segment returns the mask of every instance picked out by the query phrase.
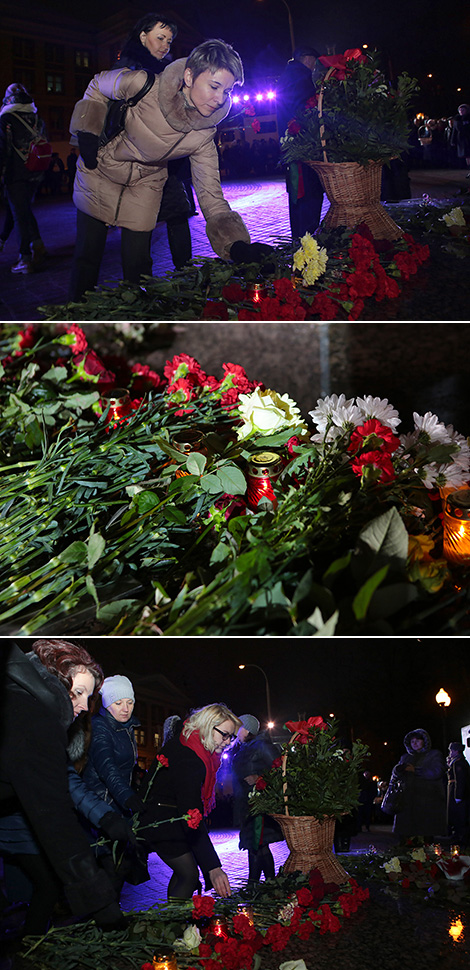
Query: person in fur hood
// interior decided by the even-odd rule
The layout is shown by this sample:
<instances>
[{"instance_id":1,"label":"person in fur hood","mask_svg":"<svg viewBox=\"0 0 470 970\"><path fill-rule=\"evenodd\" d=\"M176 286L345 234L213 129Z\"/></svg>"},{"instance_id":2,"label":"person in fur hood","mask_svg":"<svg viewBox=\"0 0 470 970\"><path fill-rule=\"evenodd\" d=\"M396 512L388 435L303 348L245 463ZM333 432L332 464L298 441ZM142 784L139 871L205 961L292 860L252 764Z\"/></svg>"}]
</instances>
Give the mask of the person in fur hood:
<instances>
[{"instance_id":1,"label":"person in fur hood","mask_svg":"<svg viewBox=\"0 0 470 970\"><path fill-rule=\"evenodd\" d=\"M447 835L446 806L447 772L443 754L438 750L432 748L430 736L426 730L418 728L406 734L404 741L406 752L393 770L391 781L400 780L404 794L400 810L394 817L393 831L402 837L423 836L432 839Z\"/></svg>"},{"instance_id":2,"label":"person in fur hood","mask_svg":"<svg viewBox=\"0 0 470 970\"><path fill-rule=\"evenodd\" d=\"M214 140L217 125L225 118L231 107L230 93L235 83L243 83L243 68L239 55L222 40L209 40L195 48L188 58L175 60L157 77L148 93L127 111L125 130L99 149L99 140L105 119L109 99L127 99L140 92L146 79L145 71L113 70L96 75L75 107L69 129L78 139L80 154L74 188L74 201L77 208L77 239L69 298L76 300L96 285L109 224L121 227L121 250L124 279L138 284L142 275L152 275L150 241L160 208L168 161L189 156L194 187L206 222L206 231L212 247L220 258L254 262L270 250L259 243L250 244L250 237L244 222L225 200L221 188L217 150Z\"/></svg>"}]
</instances>

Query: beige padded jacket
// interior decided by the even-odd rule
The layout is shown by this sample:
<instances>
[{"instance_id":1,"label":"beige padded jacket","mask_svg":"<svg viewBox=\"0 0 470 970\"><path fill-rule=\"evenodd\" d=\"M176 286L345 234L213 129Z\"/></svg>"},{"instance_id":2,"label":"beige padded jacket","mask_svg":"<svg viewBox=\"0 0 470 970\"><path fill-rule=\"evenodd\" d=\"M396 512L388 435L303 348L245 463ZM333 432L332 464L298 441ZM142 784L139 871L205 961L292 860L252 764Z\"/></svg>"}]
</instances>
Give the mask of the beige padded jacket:
<instances>
[{"instance_id":1,"label":"beige padded jacket","mask_svg":"<svg viewBox=\"0 0 470 970\"><path fill-rule=\"evenodd\" d=\"M230 99L208 119L187 103L182 90L185 59L179 59L171 64L157 77L151 90L134 107L127 109L126 130L98 151L98 165L96 169L88 170L79 158L74 186L74 202L78 209L107 224L139 231L154 229L160 207L163 187L167 177L167 162L171 159L190 156L193 183L201 210L206 220L206 231L212 247L221 258L228 258L231 245L238 240L250 242L248 230L240 216L231 210L222 193L217 150L214 141L216 126L230 111ZM109 99L127 99L140 91L146 79L146 71L132 71L125 68L99 73L88 85L83 99L75 105L70 126L71 134L86 131L97 135L101 133Z\"/></svg>"}]
</instances>

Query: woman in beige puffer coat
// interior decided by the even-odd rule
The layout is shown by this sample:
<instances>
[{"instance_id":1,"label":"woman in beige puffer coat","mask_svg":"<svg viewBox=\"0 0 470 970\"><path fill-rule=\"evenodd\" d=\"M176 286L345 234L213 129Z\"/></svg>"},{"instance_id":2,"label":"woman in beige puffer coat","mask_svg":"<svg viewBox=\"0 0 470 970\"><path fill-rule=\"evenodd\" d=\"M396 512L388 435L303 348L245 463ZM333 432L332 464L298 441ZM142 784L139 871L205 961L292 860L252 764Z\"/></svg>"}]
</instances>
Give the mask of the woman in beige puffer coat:
<instances>
[{"instance_id":1,"label":"woman in beige puffer coat","mask_svg":"<svg viewBox=\"0 0 470 970\"><path fill-rule=\"evenodd\" d=\"M97 74L74 109L70 129L78 138L81 156L78 163L73 196L78 212L76 245L70 298L76 300L96 284L109 224L122 229L121 249L124 279L138 283L142 274L151 275L150 239L159 212L168 159L190 156L193 184L205 219L208 238L216 254L227 259L234 256L230 247L239 242L245 259L249 259L249 234L240 216L231 210L222 193L217 152L214 140L217 125L231 108L230 92L235 82L243 82L243 68L239 57L230 46L214 39L194 49L189 58L174 61L155 80L149 92L127 111L125 130L100 149L98 144L110 99L128 99L140 91L146 79L145 71L115 70Z\"/></svg>"}]
</instances>

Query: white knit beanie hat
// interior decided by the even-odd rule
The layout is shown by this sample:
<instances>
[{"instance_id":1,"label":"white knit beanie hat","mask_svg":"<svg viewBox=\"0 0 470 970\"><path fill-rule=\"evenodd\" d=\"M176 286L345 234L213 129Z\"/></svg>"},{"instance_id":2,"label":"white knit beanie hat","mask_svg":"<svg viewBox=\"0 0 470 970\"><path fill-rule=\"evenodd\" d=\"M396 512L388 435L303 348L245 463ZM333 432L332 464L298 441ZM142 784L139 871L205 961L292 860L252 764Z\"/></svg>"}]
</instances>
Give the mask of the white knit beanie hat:
<instances>
[{"instance_id":1,"label":"white knit beanie hat","mask_svg":"<svg viewBox=\"0 0 470 970\"><path fill-rule=\"evenodd\" d=\"M117 701L127 698L135 700L134 690L131 682L126 676L120 675L115 675L105 679L100 690L103 705L106 709L112 704Z\"/></svg>"}]
</instances>

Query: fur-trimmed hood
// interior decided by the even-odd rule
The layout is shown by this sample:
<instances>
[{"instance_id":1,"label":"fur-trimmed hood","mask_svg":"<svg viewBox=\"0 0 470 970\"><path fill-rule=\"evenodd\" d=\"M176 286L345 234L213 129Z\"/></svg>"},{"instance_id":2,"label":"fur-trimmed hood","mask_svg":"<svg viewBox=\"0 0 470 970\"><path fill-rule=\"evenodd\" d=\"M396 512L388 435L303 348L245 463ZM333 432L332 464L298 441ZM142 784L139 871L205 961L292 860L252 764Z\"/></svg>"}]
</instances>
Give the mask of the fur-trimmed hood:
<instances>
[{"instance_id":1,"label":"fur-trimmed hood","mask_svg":"<svg viewBox=\"0 0 470 970\"><path fill-rule=\"evenodd\" d=\"M424 742L424 746L419 753L423 754L431 750L432 745L430 735L426 730L418 728L407 733L404 738L404 745L406 750L409 755L415 755L419 752L415 752L411 746L411 739L416 736L422 738Z\"/></svg>"},{"instance_id":2,"label":"fur-trimmed hood","mask_svg":"<svg viewBox=\"0 0 470 970\"><path fill-rule=\"evenodd\" d=\"M208 117L202 116L195 107L190 106L183 93L183 77L187 59L180 58L167 66L159 78L158 100L161 111L169 125L177 131L185 133L196 130L202 130L217 126L229 113L231 106L231 99L229 95L223 105Z\"/></svg>"}]
</instances>

